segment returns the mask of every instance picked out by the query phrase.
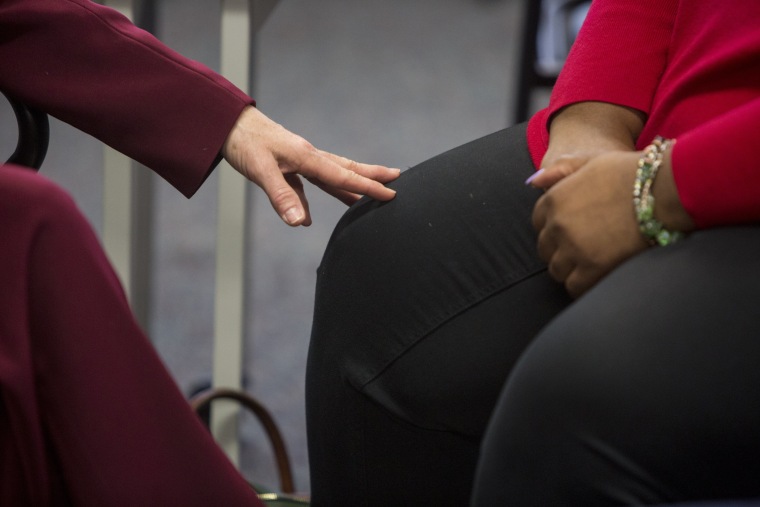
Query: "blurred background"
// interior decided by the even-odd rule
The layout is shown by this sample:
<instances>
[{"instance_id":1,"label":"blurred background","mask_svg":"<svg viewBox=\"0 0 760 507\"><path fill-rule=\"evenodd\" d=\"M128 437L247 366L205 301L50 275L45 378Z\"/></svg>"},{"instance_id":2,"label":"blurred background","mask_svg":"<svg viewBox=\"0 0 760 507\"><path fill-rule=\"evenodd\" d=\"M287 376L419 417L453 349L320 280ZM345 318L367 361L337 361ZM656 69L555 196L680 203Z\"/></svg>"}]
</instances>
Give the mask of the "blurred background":
<instances>
[{"instance_id":1,"label":"blurred background","mask_svg":"<svg viewBox=\"0 0 760 507\"><path fill-rule=\"evenodd\" d=\"M523 25L524 2L516 0L385 0L381 2L281 0L255 40L253 95L264 113L323 149L354 159L406 169L439 153L509 125ZM297 490L309 490L304 418L304 370L310 332L315 272L332 229L346 207L310 187L308 191L314 223L310 228L290 229L278 219L261 191L254 191L251 223L245 353L246 389L260 399L272 412L283 431L293 464ZM153 200L156 218L151 259L150 311L146 329L185 394L210 381L213 317L216 181L213 175L190 201L157 178ZM42 172L69 189L96 229L102 227L102 148L97 141L53 119L50 150ZM213 68L219 68L219 5L207 0L156 0L156 35L174 49ZM248 478L261 484L278 484L268 445L253 419L243 415L241 468ZM0 151L10 154L15 130L5 103L0 106Z\"/></svg>"}]
</instances>

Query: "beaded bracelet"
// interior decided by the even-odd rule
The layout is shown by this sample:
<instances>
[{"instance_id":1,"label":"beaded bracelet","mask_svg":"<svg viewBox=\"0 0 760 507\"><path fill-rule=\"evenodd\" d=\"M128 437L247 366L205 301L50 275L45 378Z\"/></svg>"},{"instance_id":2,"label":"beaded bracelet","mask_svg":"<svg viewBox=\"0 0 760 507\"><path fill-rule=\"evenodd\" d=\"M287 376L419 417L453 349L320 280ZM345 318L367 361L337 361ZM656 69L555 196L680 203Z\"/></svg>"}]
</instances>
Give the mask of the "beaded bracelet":
<instances>
[{"instance_id":1,"label":"beaded bracelet","mask_svg":"<svg viewBox=\"0 0 760 507\"><path fill-rule=\"evenodd\" d=\"M664 228L663 224L654 218L654 199L651 188L662 161L664 153L673 142L657 136L645 150L638 163L633 193L633 200L636 217L641 233L651 245L667 246L678 241L685 235L678 231L670 231Z\"/></svg>"}]
</instances>

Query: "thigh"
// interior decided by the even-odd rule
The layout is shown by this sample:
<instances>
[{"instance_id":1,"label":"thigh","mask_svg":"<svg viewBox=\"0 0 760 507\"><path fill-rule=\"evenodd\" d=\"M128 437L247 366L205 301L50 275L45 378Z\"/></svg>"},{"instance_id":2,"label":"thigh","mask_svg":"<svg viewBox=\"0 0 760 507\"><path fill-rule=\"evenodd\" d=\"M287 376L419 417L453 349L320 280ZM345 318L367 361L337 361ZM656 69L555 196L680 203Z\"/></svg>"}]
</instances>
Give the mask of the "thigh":
<instances>
[{"instance_id":1,"label":"thigh","mask_svg":"<svg viewBox=\"0 0 760 507\"><path fill-rule=\"evenodd\" d=\"M341 354L341 372L355 388L362 389L402 355L454 317L499 292L544 269L535 252L535 234L530 225L530 216L539 192L522 184L533 169L525 143L524 127L496 133L441 155L407 171L393 185L399 193L394 200L386 203L364 200L350 209L337 226L318 270L317 293L311 350L315 356L331 349Z\"/></svg>"},{"instance_id":2,"label":"thigh","mask_svg":"<svg viewBox=\"0 0 760 507\"><path fill-rule=\"evenodd\" d=\"M317 505L349 505L330 496L330 491L350 483L359 485L351 502L362 502L363 492L392 491L395 497L370 496L380 505L411 505L413 498L436 503L431 494L439 494L453 506L467 503L480 436L509 369L537 330L568 302L560 286L550 282L535 252L535 235L529 219L539 192L523 185L533 168L525 142L524 125L493 134L428 161L404 173L394 184L398 196L389 203L362 201L351 209L338 225L319 268L315 312L307 376L307 415L314 499Z\"/></svg>"},{"instance_id":3,"label":"thigh","mask_svg":"<svg viewBox=\"0 0 760 507\"><path fill-rule=\"evenodd\" d=\"M461 436L476 446L483 434L496 401L510 371L524 350L544 325L548 322L571 301L561 285L556 284L543 269L521 279L460 312L422 338L361 389L365 395L403 420L422 428L439 431L447 431Z\"/></svg>"},{"instance_id":4,"label":"thigh","mask_svg":"<svg viewBox=\"0 0 760 507\"><path fill-rule=\"evenodd\" d=\"M626 263L556 319L535 339L508 380L484 441L477 482L476 505L514 504L519 505L637 505L701 499L750 497L760 495L760 369L756 366L760 353L760 322L756 310L760 297L760 229L754 226L703 231L672 247L650 250Z\"/></svg>"}]
</instances>

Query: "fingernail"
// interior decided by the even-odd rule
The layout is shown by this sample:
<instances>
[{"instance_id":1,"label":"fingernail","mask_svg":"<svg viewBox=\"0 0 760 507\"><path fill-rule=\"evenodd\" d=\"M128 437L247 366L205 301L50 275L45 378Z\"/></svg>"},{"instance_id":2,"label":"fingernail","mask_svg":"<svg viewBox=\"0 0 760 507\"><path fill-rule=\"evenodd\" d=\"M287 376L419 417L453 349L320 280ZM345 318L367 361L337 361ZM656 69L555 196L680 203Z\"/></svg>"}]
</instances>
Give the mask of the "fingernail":
<instances>
[{"instance_id":1,"label":"fingernail","mask_svg":"<svg viewBox=\"0 0 760 507\"><path fill-rule=\"evenodd\" d=\"M530 185L534 180L536 178L544 172L545 172L545 168L541 168L532 175L525 181L525 185Z\"/></svg>"},{"instance_id":2,"label":"fingernail","mask_svg":"<svg viewBox=\"0 0 760 507\"><path fill-rule=\"evenodd\" d=\"M291 225L296 224L303 218L303 215L298 208L295 207L288 209L285 213L283 217L286 222Z\"/></svg>"}]
</instances>

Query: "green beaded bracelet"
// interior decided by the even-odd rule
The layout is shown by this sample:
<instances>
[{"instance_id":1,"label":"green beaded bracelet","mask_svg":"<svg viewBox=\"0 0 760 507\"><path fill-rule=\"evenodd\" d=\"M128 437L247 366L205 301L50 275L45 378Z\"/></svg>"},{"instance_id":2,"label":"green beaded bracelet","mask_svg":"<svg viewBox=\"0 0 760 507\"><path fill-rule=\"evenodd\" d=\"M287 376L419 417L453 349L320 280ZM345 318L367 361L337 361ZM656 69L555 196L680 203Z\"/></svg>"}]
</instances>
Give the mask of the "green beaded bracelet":
<instances>
[{"instance_id":1,"label":"green beaded bracelet","mask_svg":"<svg viewBox=\"0 0 760 507\"><path fill-rule=\"evenodd\" d=\"M683 238L683 233L676 231L668 231L654 216L654 205L655 201L651 191L652 185L662 162L664 153L673 141L657 136L652 143L646 148L638 163L633 193L633 200L636 218L641 232L650 245L666 246L676 242Z\"/></svg>"}]
</instances>

